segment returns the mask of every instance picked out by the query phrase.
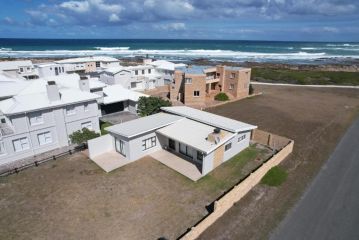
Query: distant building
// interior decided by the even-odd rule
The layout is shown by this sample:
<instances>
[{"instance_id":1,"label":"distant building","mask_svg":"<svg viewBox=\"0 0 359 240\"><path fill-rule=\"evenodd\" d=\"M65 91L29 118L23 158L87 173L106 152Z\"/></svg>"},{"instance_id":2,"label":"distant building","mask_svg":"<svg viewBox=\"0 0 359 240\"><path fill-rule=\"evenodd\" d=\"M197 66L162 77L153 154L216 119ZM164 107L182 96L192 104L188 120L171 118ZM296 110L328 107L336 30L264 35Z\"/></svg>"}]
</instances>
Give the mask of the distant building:
<instances>
[{"instance_id":1,"label":"distant building","mask_svg":"<svg viewBox=\"0 0 359 240\"><path fill-rule=\"evenodd\" d=\"M67 73L89 73L97 71L106 68L112 68L120 66L120 62L118 59L106 56L92 56L94 57L90 57L72 58L63 60L55 61L56 64L60 64L64 69Z\"/></svg>"},{"instance_id":2,"label":"distant building","mask_svg":"<svg viewBox=\"0 0 359 240\"><path fill-rule=\"evenodd\" d=\"M205 104L206 96L214 95L220 92L223 92L233 98L242 98L248 96L251 71L251 68L230 67L217 65L219 66L209 68L198 66L177 68L174 74L173 82L170 89L170 99L173 101L179 101L187 105L196 105L201 106Z\"/></svg>"},{"instance_id":3,"label":"distant building","mask_svg":"<svg viewBox=\"0 0 359 240\"><path fill-rule=\"evenodd\" d=\"M30 60L25 60L27 61L6 61L0 62L0 73L1 71L8 75L13 77L17 77L27 79L34 79L38 78L38 74L37 71L34 66Z\"/></svg>"},{"instance_id":4,"label":"distant building","mask_svg":"<svg viewBox=\"0 0 359 240\"><path fill-rule=\"evenodd\" d=\"M100 114L97 103L98 95L78 89L59 87L54 81L34 80L31 85L27 87L19 94L8 99L0 101L0 165L23 158L28 157L61 147L70 145L69 135L78 130L85 128L99 132L99 120Z\"/></svg>"}]
</instances>

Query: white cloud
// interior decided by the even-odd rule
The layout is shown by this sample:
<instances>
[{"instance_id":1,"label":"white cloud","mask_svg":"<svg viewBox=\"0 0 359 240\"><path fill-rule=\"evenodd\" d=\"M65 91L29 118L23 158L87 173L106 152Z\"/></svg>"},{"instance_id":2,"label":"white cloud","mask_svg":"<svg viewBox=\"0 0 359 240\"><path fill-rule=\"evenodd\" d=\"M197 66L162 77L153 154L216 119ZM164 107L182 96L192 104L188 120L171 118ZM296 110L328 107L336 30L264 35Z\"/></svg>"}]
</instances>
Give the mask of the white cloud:
<instances>
[{"instance_id":1,"label":"white cloud","mask_svg":"<svg viewBox=\"0 0 359 240\"><path fill-rule=\"evenodd\" d=\"M176 22L174 23L162 24L158 24L154 25L154 28L161 30L174 31L178 31L185 30L186 28L186 27L185 23L180 22Z\"/></svg>"},{"instance_id":2,"label":"white cloud","mask_svg":"<svg viewBox=\"0 0 359 240\"><path fill-rule=\"evenodd\" d=\"M90 5L88 1L67 1L69 2L64 2L60 4L60 8L61 7L65 9L79 13L84 13L89 12L90 8Z\"/></svg>"},{"instance_id":3,"label":"white cloud","mask_svg":"<svg viewBox=\"0 0 359 240\"><path fill-rule=\"evenodd\" d=\"M120 22L120 17L116 14L114 13L110 15L109 18L109 22L116 23L116 22Z\"/></svg>"}]
</instances>

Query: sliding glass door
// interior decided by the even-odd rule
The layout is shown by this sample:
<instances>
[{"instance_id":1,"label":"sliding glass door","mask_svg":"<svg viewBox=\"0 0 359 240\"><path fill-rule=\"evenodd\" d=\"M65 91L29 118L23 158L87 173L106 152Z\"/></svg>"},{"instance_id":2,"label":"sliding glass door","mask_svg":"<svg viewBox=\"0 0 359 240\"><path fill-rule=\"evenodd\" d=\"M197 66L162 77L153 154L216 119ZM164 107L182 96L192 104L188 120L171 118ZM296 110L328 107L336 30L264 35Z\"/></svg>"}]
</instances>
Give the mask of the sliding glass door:
<instances>
[{"instance_id":1,"label":"sliding glass door","mask_svg":"<svg viewBox=\"0 0 359 240\"><path fill-rule=\"evenodd\" d=\"M124 142L120 139L115 138L115 143L116 151L125 157L126 157L125 149L124 144Z\"/></svg>"},{"instance_id":2,"label":"sliding glass door","mask_svg":"<svg viewBox=\"0 0 359 240\"><path fill-rule=\"evenodd\" d=\"M184 144L180 143L179 144L179 152L184 155L185 155L190 158L193 159L193 152L192 148Z\"/></svg>"}]
</instances>

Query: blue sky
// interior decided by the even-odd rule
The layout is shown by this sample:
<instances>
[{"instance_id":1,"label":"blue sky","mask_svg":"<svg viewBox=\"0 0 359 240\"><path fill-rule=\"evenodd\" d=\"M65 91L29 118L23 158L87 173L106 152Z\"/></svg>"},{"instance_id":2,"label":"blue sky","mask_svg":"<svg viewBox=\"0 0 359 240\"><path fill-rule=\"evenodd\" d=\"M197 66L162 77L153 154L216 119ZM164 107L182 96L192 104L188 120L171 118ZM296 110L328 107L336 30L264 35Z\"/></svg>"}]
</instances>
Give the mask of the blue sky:
<instances>
[{"instance_id":1,"label":"blue sky","mask_svg":"<svg viewBox=\"0 0 359 240\"><path fill-rule=\"evenodd\" d=\"M232 39L255 40L288 40L321 41L359 41L359 0L354 0L2 0L0 11L0 37L19 38L145 38L198 39Z\"/></svg>"}]
</instances>

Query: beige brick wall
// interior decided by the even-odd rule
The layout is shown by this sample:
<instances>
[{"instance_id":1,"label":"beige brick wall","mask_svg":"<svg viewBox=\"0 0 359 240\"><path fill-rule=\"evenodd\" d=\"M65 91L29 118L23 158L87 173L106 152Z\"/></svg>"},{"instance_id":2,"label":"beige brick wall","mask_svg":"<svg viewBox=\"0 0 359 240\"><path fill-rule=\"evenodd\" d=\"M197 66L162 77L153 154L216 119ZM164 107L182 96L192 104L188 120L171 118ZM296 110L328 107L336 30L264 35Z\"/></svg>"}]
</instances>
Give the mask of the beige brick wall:
<instances>
[{"instance_id":1,"label":"beige brick wall","mask_svg":"<svg viewBox=\"0 0 359 240\"><path fill-rule=\"evenodd\" d=\"M249 69L233 70L225 70L224 73L223 80L222 91L228 93L237 98L240 98L247 97L249 93L249 85L250 81L251 69L247 68ZM231 90L231 84L233 88Z\"/></svg>"},{"instance_id":2,"label":"beige brick wall","mask_svg":"<svg viewBox=\"0 0 359 240\"><path fill-rule=\"evenodd\" d=\"M206 94L205 89L206 91L205 75L204 75L185 74L185 78L192 78L192 83L188 84L184 83L184 104L189 105L204 105L205 103L205 98ZM194 91L199 91L199 96L194 96Z\"/></svg>"},{"instance_id":3,"label":"beige brick wall","mask_svg":"<svg viewBox=\"0 0 359 240\"><path fill-rule=\"evenodd\" d=\"M214 211L194 227L182 237L179 239L186 240L193 240L197 238L209 227L219 218L227 211L237 202L245 196L254 186L258 184L263 177L272 167L276 166L282 162L293 150L294 145L294 141L286 139L290 141L277 153L269 160L265 163L258 169L247 177L247 178L237 185L233 187L234 188L214 203ZM284 138L277 135L272 134L273 138L277 137ZM271 135L270 133L266 133L267 136ZM262 131L264 137L264 132Z\"/></svg>"},{"instance_id":4,"label":"beige brick wall","mask_svg":"<svg viewBox=\"0 0 359 240\"><path fill-rule=\"evenodd\" d=\"M95 72L96 70L96 63L94 62L86 62L85 65L85 71L86 73L91 72Z\"/></svg>"}]
</instances>

